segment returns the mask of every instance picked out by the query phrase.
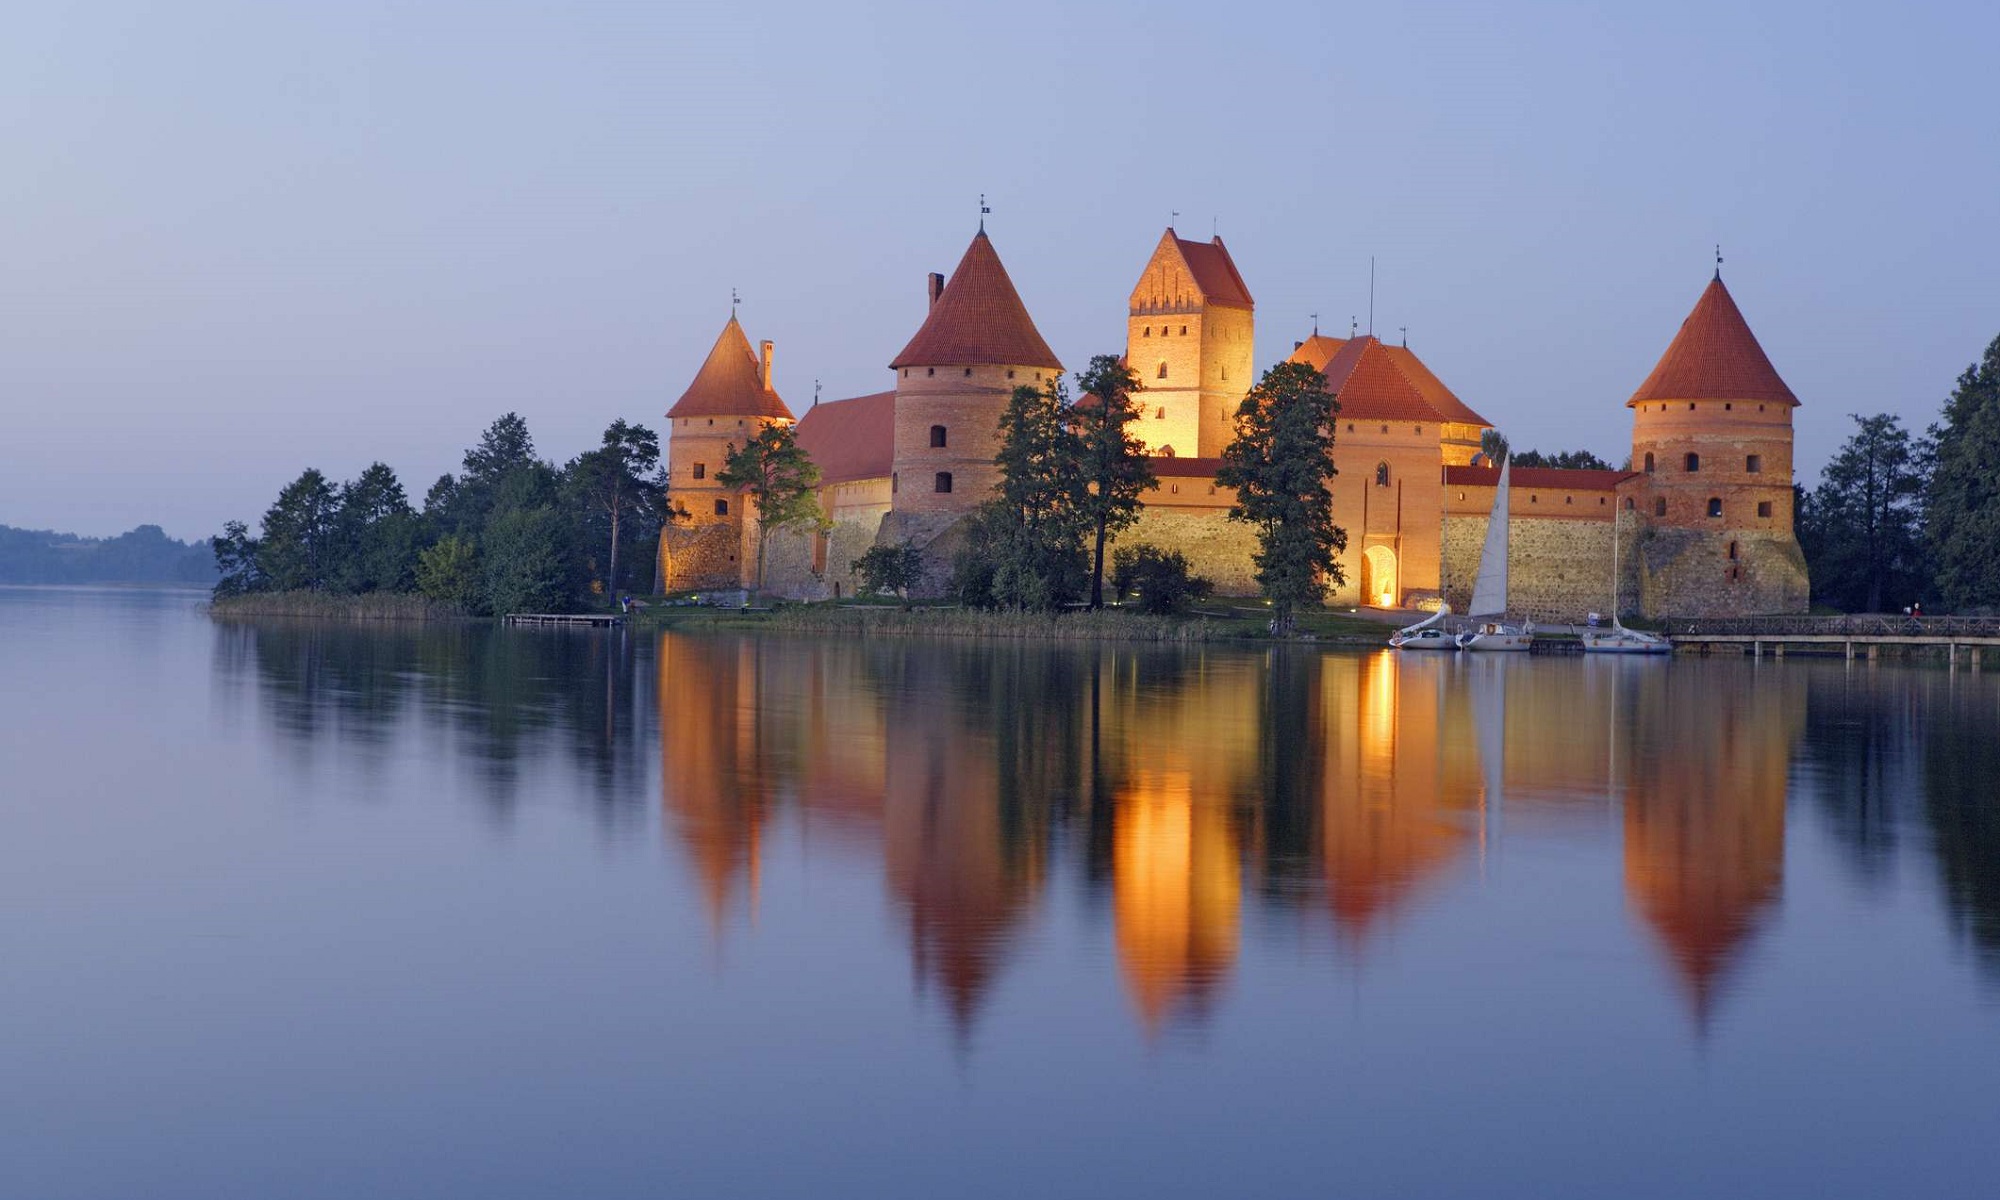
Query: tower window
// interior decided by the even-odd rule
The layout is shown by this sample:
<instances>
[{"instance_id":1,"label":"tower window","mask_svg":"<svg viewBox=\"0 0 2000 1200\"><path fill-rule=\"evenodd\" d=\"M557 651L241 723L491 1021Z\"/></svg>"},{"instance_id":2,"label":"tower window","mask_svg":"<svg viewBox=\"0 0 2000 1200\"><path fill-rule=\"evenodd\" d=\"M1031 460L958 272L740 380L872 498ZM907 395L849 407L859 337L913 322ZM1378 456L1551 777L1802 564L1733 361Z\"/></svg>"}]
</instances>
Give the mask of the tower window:
<instances>
[{"instance_id":1,"label":"tower window","mask_svg":"<svg viewBox=\"0 0 2000 1200\"><path fill-rule=\"evenodd\" d=\"M1751 454L1746 457L1746 462L1745 469L1747 473L1762 473L1762 464L1761 455Z\"/></svg>"},{"instance_id":2,"label":"tower window","mask_svg":"<svg viewBox=\"0 0 2000 1200\"><path fill-rule=\"evenodd\" d=\"M1635 508L1635 502L1633 498L1627 497L1624 502L1624 508L1628 511L1633 511Z\"/></svg>"},{"instance_id":3,"label":"tower window","mask_svg":"<svg viewBox=\"0 0 2000 1200\"><path fill-rule=\"evenodd\" d=\"M1180 327L1180 335L1185 336L1188 334L1188 327L1184 325Z\"/></svg>"},{"instance_id":4,"label":"tower window","mask_svg":"<svg viewBox=\"0 0 2000 1200\"><path fill-rule=\"evenodd\" d=\"M1685 455L1685 471L1691 473L1699 471L1700 467L1700 459L1698 453L1690 452Z\"/></svg>"},{"instance_id":5,"label":"tower window","mask_svg":"<svg viewBox=\"0 0 2000 1200\"><path fill-rule=\"evenodd\" d=\"M892 471L892 494L896 494L899 490L899 473Z\"/></svg>"},{"instance_id":6,"label":"tower window","mask_svg":"<svg viewBox=\"0 0 2000 1200\"><path fill-rule=\"evenodd\" d=\"M951 472L939 472L935 474L934 491L939 494L950 494L953 490L953 477Z\"/></svg>"},{"instance_id":7,"label":"tower window","mask_svg":"<svg viewBox=\"0 0 2000 1200\"><path fill-rule=\"evenodd\" d=\"M706 467L705 463L698 462L693 464L692 471L692 477L696 480L703 480L706 476Z\"/></svg>"},{"instance_id":8,"label":"tower window","mask_svg":"<svg viewBox=\"0 0 2000 1200\"><path fill-rule=\"evenodd\" d=\"M1174 448L1170 445L1161 446L1160 455L1166 458L1174 458L1176 455ZM1175 490L1177 491L1177 485Z\"/></svg>"},{"instance_id":9,"label":"tower window","mask_svg":"<svg viewBox=\"0 0 2000 1200\"><path fill-rule=\"evenodd\" d=\"M1161 420L1166 419L1167 414L1165 409L1163 406L1156 409L1156 419Z\"/></svg>"},{"instance_id":10,"label":"tower window","mask_svg":"<svg viewBox=\"0 0 2000 1200\"><path fill-rule=\"evenodd\" d=\"M1773 506L1771 501L1760 501L1757 506L1757 513L1758 517L1767 519L1773 516Z\"/></svg>"},{"instance_id":11,"label":"tower window","mask_svg":"<svg viewBox=\"0 0 2000 1200\"><path fill-rule=\"evenodd\" d=\"M1422 427L1420 425L1414 427L1414 434L1418 436L1422 436Z\"/></svg>"},{"instance_id":12,"label":"tower window","mask_svg":"<svg viewBox=\"0 0 2000 1200\"><path fill-rule=\"evenodd\" d=\"M927 377L935 377L935 367L927 367Z\"/></svg>"},{"instance_id":13,"label":"tower window","mask_svg":"<svg viewBox=\"0 0 2000 1200\"><path fill-rule=\"evenodd\" d=\"M964 370L964 377L971 377L973 374L973 369L967 366Z\"/></svg>"},{"instance_id":14,"label":"tower window","mask_svg":"<svg viewBox=\"0 0 2000 1200\"><path fill-rule=\"evenodd\" d=\"M1168 364L1163 360L1158 364L1157 371L1157 378L1164 379L1168 378Z\"/></svg>"},{"instance_id":15,"label":"tower window","mask_svg":"<svg viewBox=\"0 0 2000 1200\"><path fill-rule=\"evenodd\" d=\"M1015 371L1011 368L1006 371L1006 378L1010 380L1015 378Z\"/></svg>"},{"instance_id":16,"label":"tower window","mask_svg":"<svg viewBox=\"0 0 2000 1200\"><path fill-rule=\"evenodd\" d=\"M727 499L717 498L714 503L714 513L718 516L727 516L729 513L729 505Z\"/></svg>"},{"instance_id":17,"label":"tower window","mask_svg":"<svg viewBox=\"0 0 2000 1200\"><path fill-rule=\"evenodd\" d=\"M1688 404L1688 408L1691 412L1696 409L1696 403L1691 401Z\"/></svg>"},{"instance_id":18,"label":"tower window","mask_svg":"<svg viewBox=\"0 0 2000 1200\"><path fill-rule=\"evenodd\" d=\"M1375 482L1377 486L1388 486L1390 479L1390 468L1386 462L1380 462L1375 469Z\"/></svg>"},{"instance_id":19,"label":"tower window","mask_svg":"<svg viewBox=\"0 0 2000 1200\"><path fill-rule=\"evenodd\" d=\"M929 432L929 443L931 448L945 448L947 444L947 428L943 425L932 425Z\"/></svg>"},{"instance_id":20,"label":"tower window","mask_svg":"<svg viewBox=\"0 0 2000 1200\"><path fill-rule=\"evenodd\" d=\"M1733 561L1737 560L1739 556L1738 549L1738 543L1735 541L1731 541L1728 546L1727 554L1729 559Z\"/></svg>"},{"instance_id":21,"label":"tower window","mask_svg":"<svg viewBox=\"0 0 2000 1200\"><path fill-rule=\"evenodd\" d=\"M1649 452L1644 455L1643 466L1644 472L1649 474L1655 472L1655 458L1653 453Z\"/></svg>"},{"instance_id":22,"label":"tower window","mask_svg":"<svg viewBox=\"0 0 2000 1200\"><path fill-rule=\"evenodd\" d=\"M1724 409L1725 407L1725 411L1733 411L1733 403L1725 402Z\"/></svg>"},{"instance_id":23,"label":"tower window","mask_svg":"<svg viewBox=\"0 0 2000 1200\"><path fill-rule=\"evenodd\" d=\"M1707 511L1709 518L1720 518L1722 515L1722 502L1720 498L1711 497L1708 501Z\"/></svg>"},{"instance_id":24,"label":"tower window","mask_svg":"<svg viewBox=\"0 0 2000 1200\"><path fill-rule=\"evenodd\" d=\"M1655 513L1656 517L1665 517L1667 514L1667 502L1665 497L1660 497L1656 499L1655 508Z\"/></svg>"},{"instance_id":25,"label":"tower window","mask_svg":"<svg viewBox=\"0 0 2000 1200\"><path fill-rule=\"evenodd\" d=\"M1151 338L1151 326L1143 327L1142 337L1147 338Z\"/></svg>"}]
</instances>

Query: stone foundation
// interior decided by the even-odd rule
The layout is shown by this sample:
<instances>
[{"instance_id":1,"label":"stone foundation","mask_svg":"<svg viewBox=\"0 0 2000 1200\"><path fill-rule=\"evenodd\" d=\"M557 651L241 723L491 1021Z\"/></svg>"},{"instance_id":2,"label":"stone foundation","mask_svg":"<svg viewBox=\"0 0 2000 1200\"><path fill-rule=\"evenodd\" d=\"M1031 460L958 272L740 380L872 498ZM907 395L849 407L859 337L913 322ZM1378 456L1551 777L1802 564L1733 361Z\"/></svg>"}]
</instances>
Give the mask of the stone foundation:
<instances>
[{"instance_id":1,"label":"stone foundation","mask_svg":"<svg viewBox=\"0 0 2000 1200\"><path fill-rule=\"evenodd\" d=\"M1637 555L1639 600L1642 611L1650 618L1701 616L1744 616L1801 613L1809 608L1809 585L1804 555L1791 533L1763 529L1703 530L1652 528L1639 535Z\"/></svg>"}]
</instances>

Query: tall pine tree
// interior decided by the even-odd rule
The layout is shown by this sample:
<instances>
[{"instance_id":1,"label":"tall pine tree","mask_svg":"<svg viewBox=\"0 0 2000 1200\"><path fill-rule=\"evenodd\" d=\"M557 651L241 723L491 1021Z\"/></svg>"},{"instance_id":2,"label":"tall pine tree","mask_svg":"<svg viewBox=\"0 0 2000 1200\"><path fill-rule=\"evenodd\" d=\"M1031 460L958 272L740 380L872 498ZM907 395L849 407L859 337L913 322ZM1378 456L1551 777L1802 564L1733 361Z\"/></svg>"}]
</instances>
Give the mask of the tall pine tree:
<instances>
[{"instance_id":1,"label":"tall pine tree","mask_svg":"<svg viewBox=\"0 0 2000 1200\"><path fill-rule=\"evenodd\" d=\"M1329 480L1336 473L1332 456L1337 401L1326 389L1326 377L1306 363L1286 362L1271 368L1240 404L1235 423L1235 438L1224 450L1217 481L1237 491L1229 517L1256 526L1260 548L1253 556L1258 584L1273 606L1272 632L1281 636L1292 633L1299 608L1323 603L1328 587L1346 582L1336 556L1346 548L1346 532L1334 523Z\"/></svg>"},{"instance_id":2,"label":"tall pine tree","mask_svg":"<svg viewBox=\"0 0 2000 1200\"><path fill-rule=\"evenodd\" d=\"M2000 337L1993 339L1980 362L1966 369L1945 408L1942 425L1932 431L1936 457L1926 503L1926 529L1938 586L1947 604L1955 609L2000 607L2000 474L1994 467L2000 460Z\"/></svg>"},{"instance_id":3,"label":"tall pine tree","mask_svg":"<svg viewBox=\"0 0 2000 1200\"><path fill-rule=\"evenodd\" d=\"M1073 408L1073 422L1090 485L1084 509L1092 524L1093 546L1089 603L1092 609L1102 608L1107 539L1139 521L1141 495L1157 481L1142 444L1127 428L1139 415L1132 398L1140 385L1137 375L1115 355L1096 355L1076 380L1087 397Z\"/></svg>"}]
</instances>

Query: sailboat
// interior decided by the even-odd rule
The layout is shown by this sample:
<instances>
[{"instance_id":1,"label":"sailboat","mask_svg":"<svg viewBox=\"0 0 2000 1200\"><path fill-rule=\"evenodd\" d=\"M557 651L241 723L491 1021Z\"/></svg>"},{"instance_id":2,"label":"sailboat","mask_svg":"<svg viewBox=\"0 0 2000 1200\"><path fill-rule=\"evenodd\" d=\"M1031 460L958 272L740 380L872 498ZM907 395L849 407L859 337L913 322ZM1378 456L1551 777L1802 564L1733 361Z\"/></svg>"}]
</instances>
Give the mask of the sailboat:
<instances>
[{"instance_id":1,"label":"sailboat","mask_svg":"<svg viewBox=\"0 0 2000 1200\"><path fill-rule=\"evenodd\" d=\"M1445 621L1452 611L1449 604L1447 582L1443 570L1444 561L1443 549L1445 542L1441 504L1440 531L1440 568L1439 608L1428 618L1399 630L1389 638L1388 644L1392 649L1407 650L1432 650L1455 651L1459 648L1456 636L1444 626Z\"/></svg>"},{"instance_id":2,"label":"sailboat","mask_svg":"<svg viewBox=\"0 0 2000 1200\"><path fill-rule=\"evenodd\" d=\"M1627 629L1618 619L1619 599L1619 558L1620 540L1614 518L1613 532L1614 550L1611 600L1611 630L1593 629L1585 632L1582 639L1584 653L1642 655L1666 655L1672 653L1672 645L1665 637L1647 632Z\"/></svg>"},{"instance_id":3,"label":"sailboat","mask_svg":"<svg viewBox=\"0 0 2000 1200\"><path fill-rule=\"evenodd\" d=\"M1508 568L1511 461L1503 460L1474 587L1469 614L1476 622L1474 628L1458 635L1457 642L1460 648L1471 651L1527 651L1532 640L1532 622L1512 626L1504 620L1507 607L1509 574Z\"/></svg>"}]
</instances>

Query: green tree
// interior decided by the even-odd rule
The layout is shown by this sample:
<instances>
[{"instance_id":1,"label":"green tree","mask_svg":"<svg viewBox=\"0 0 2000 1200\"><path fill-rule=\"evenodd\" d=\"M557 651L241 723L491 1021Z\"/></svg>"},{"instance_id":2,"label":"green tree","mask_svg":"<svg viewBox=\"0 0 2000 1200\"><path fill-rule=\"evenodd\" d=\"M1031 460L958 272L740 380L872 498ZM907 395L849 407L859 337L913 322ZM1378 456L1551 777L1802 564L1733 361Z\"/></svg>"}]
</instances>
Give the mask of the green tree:
<instances>
[{"instance_id":1,"label":"green tree","mask_svg":"<svg viewBox=\"0 0 2000 1200\"><path fill-rule=\"evenodd\" d=\"M1259 586L1273 606L1272 631L1282 636L1293 631L1298 608L1322 603L1329 585L1346 582L1336 556L1346 548L1346 532L1334 523L1328 480L1336 473L1332 456L1337 401L1326 389L1325 376L1305 363L1284 362L1270 369L1238 407L1234 439L1224 450L1217 481L1237 491L1229 516L1257 527L1259 548L1253 557Z\"/></svg>"},{"instance_id":2,"label":"green tree","mask_svg":"<svg viewBox=\"0 0 2000 1200\"><path fill-rule=\"evenodd\" d=\"M340 498L336 489L318 469L308 469L297 479L286 486L263 518L257 566L275 590L326 590L342 568L337 525Z\"/></svg>"},{"instance_id":3,"label":"green tree","mask_svg":"<svg viewBox=\"0 0 2000 1200\"><path fill-rule=\"evenodd\" d=\"M924 562L923 552L911 542L905 541L895 545L875 545L850 563L850 570L861 576L863 586L871 593L889 592L903 598L921 579Z\"/></svg>"},{"instance_id":4,"label":"green tree","mask_svg":"<svg viewBox=\"0 0 2000 1200\"><path fill-rule=\"evenodd\" d=\"M494 517L481 548L484 599L487 607L496 614L564 611L572 606L576 592L569 525L554 507L515 508Z\"/></svg>"},{"instance_id":5,"label":"green tree","mask_svg":"<svg viewBox=\"0 0 2000 1200\"><path fill-rule=\"evenodd\" d=\"M1496 464L1508 456L1509 446L1508 441L1497 429L1487 428L1481 433L1481 451L1490 463Z\"/></svg>"},{"instance_id":6,"label":"green tree","mask_svg":"<svg viewBox=\"0 0 2000 1200\"><path fill-rule=\"evenodd\" d=\"M470 613L480 611L481 575L476 549L471 541L454 535L447 535L419 553L414 574L417 590L427 597Z\"/></svg>"},{"instance_id":7,"label":"green tree","mask_svg":"<svg viewBox=\"0 0 2000 1200\"><path fill-rule=\"evenodd\" d=\"M566 477L579 500L596 522L603 524L609 549L604 577L605 592L614 599L620 589L619 558L622 540L648 541L653 533L665 482L660 477L660 448L657 436L648 428L617 419L605 430L600 446L577 457L566 469ZM649 527L638 531L631 528L633 521Z\"/></svg>"},{"instance_id":8,"label":"green tree","mask_svg":"<svg viewBox=\"0 0 2000 1200\"><path fill-rule=\"evenodd\" d=\"M1932 431L1936 462L1930 477L1926 507L1926 530L1938 587L1952 608L2000 607L2000 475L1993 464L2000 463L2000 336L1987 346L1982 361L1966 369L1945 407L1941 426Z\"/></svg>"},{"instance_id":9,"label":"green tree","mask_svg":"<svg viewBox=\"0 0 2000 1200\"><path fill-rule=\"evenodd\" d=\"M1613 470L1612 464L1587 450L1565 451L1548 454L1535 450L1505 454L1505 440L1501 439L1502 454L1515 466L1586 470Z\"/></svg>"},{"instance_id":10,"label":"green tree","mask_svg":"<svg viewBox=\"0 0 2000 1200\"><path fill-rule=\"evenodd\" d=\"M333 582L338 590L351 592L411 590L418 545L418 525L403 489L393 470L379 462L370 465L359 478L342 486L336 524L337 538L342 548L340 572Z\"/></svg>"},{"instance_id":11,"label":"green tree","mask_svg":"<svg viewBox=\"0 0 2000 1200\"><path fill-rule=\"evenodd\" d=\"M213 587L213 595L219 598L263 590L268 584L259 565L260 540L250 536L245 524L240 521L226 522L224 533L210 540L220 578Z\"/></svg>"},{"instance_id":12,"label":"green tree","mask_svg":"<svg viewBox=\"0 0 2000 1200\"><path fill-rule=\"evenodd\" d=\"M1847 611L1881 612L1920 600L1924 575L1921 507L1929 449L1921 439L1913 439L1896 415L1852 416L1858 428L1823 471L1821 481L1799 513L1798 532L1810 569L1815 599Z\"/></svg>"},{"instance_id":13,"label":"green tree","mask_svg":"<svg viewBox=\"0 0 2000 1200\"><path fill-rule=\"evenodd\" d=\"M766 425L740 448L732 443L727 447L724 466L716 478L724 488L741 489L756 503L758 533L756 587L761 593L764 583L766 548L772 534L787 527L824 521L815 493L820 472L796 441L792 425L775 423Z\"/></svg>"},{"instance_id":14,"label":"green tree","mask_svg":"<svg viewBox=\"0 0 2000 1200\"><path fill-rule=\"evenodd\" d=\"M503 508L533 506L521 492L533 490L548 477L549 468L535 457L534 444L524 420L512 411L497 419L482 433L479 443L464 453L462 474L456 479L446 475L433 485L426 497L425 517L438 533L454 533L479 539L487 522Z\"/></svg>"},{"instance_id":15,"label":"green tree","mask_svg":"<svg viewBox=\"0 0 2000 1200\"><path fill-rule=\"evenodd\" d=\"M1169 551L1147 544L1118 547L1113 556L1112 578L1114 588L1121 600L1135 596L1144 612L1158 614L1172 613L1189 603L1205 599L1214 591L1212 581L1193 574L1189 560L1178 550Z\"/></svg>"},{"instance_id":16,"label":"green tree","mask_svg":"<svg viewBox=\"0 0 2000 1200\"><path fill-rule=\"evenodd\" d=\"M1094 541L1090 589L1090 607L1102 608L1107 539L1139 521L1141 495L1157 481L1142 444L1127 428L1140 415L1131 397L1140 387L1138 376L1115 355L1094 355L1087 369L1077 376L1078 385L1087 397L1071 411L1090 485L1084 508L1093 525Z\"/></svg>"},{"instance_id":17,"label":"green tree","mask_svg":"<svg viewBox=\"0 0 2000 1200\"><path fill-rule=\"evenodd\" d=\"M1073 427L1066 387L1058 375L1039 389L1025 386L1015 389L999 421L1000 449L994 460L1001 470L994 496L978 509L955 576L962 596L984 591L989 604L1012 609L1051 611L1082 597L1088 585L1090 565L1085 540L1094 522L1088 507L1090 483L1082 438Z\"/></svg>"}]
</instances>

